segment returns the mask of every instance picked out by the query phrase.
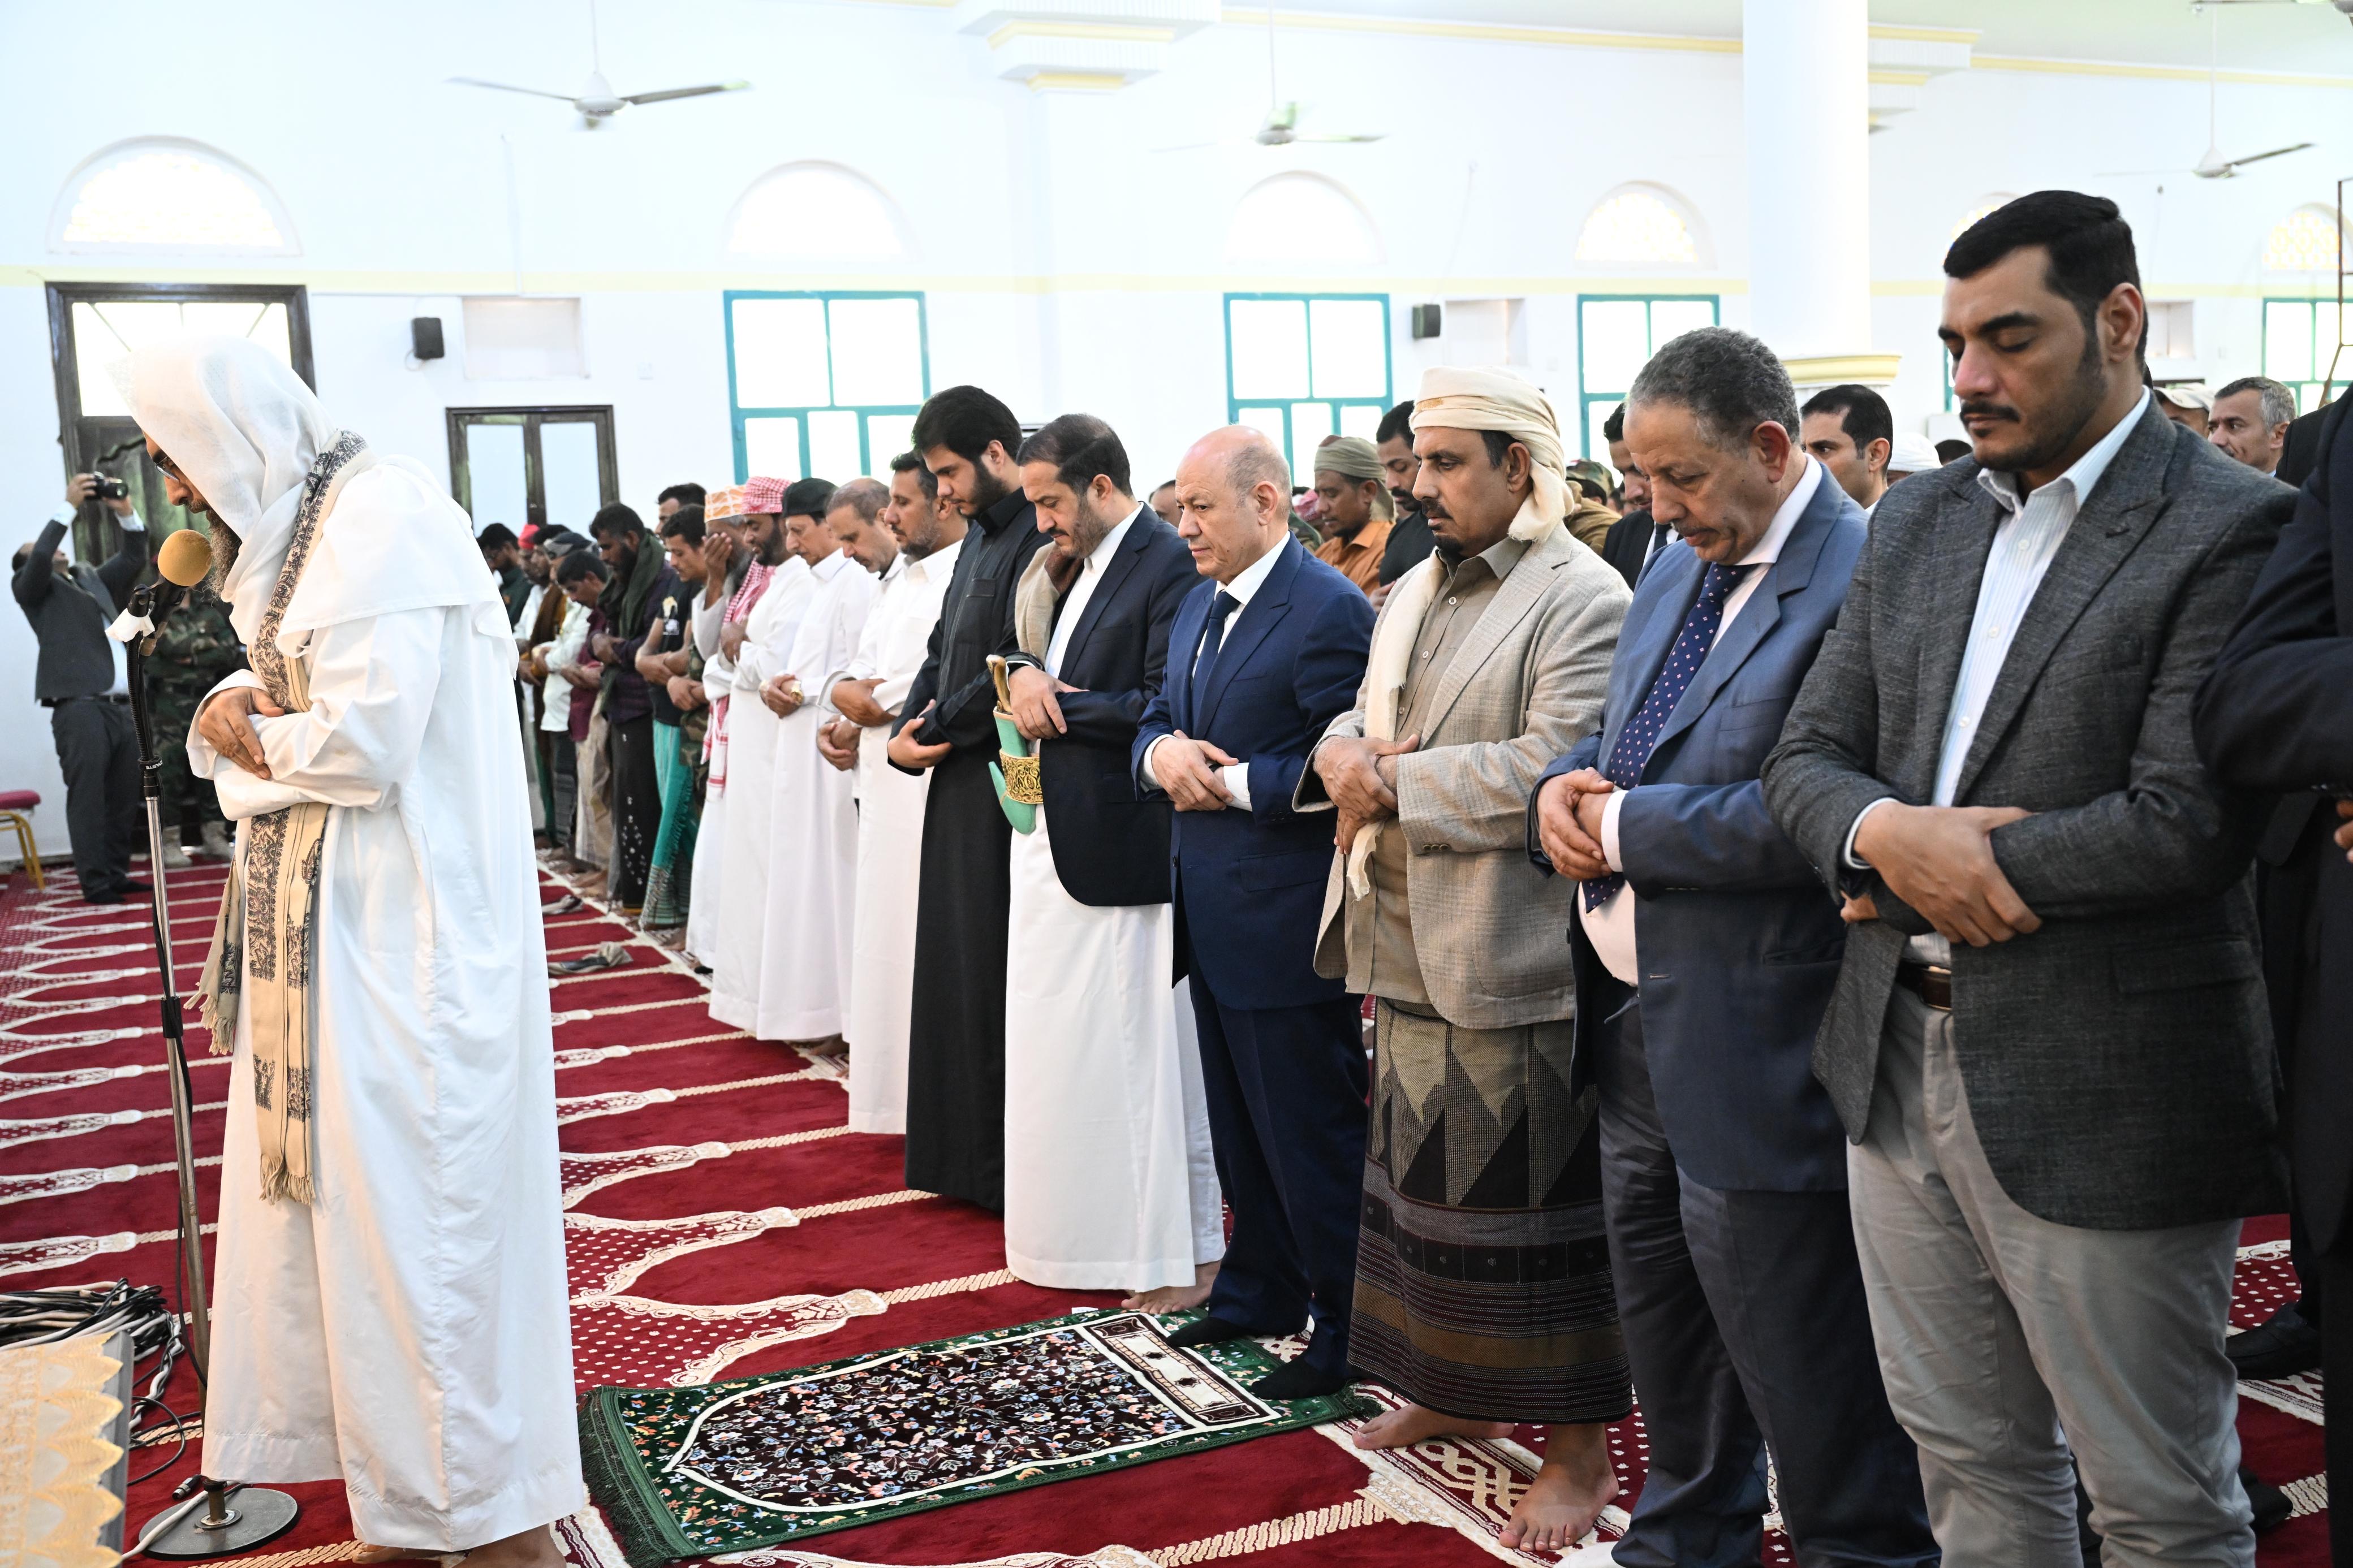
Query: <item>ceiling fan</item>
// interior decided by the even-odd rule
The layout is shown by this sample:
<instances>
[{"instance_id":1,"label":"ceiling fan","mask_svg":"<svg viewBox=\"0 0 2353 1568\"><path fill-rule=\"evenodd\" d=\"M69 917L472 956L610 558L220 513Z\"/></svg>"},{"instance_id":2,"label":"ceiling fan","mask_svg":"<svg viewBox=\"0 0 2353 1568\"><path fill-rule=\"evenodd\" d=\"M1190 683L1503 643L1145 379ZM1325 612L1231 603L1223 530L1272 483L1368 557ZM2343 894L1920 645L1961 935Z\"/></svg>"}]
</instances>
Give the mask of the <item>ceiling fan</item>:
<instances>
[{"instance_id":1,"label":"ceiling fan","mask_svg":"<svg viewBox=\"0 0 2353 1568\"><path fill-rule=\"evenodd\" d=\"M596 21L595 0L588 0L592 39L592 72L577 96L465 77L448 78L450 83L554 99L569 103L581 116L581 129L594 131L627 107L748 89L752 83L738 80L626 95L615 94L601 71L601 51Z\"/></svg>"},{"instance_id":2,"label":"ceiling fan","mask_svg":"<svg viewBox=\"0 0 2353 1568\"><path fill-rule=\"evenodd\" d=\"M1162 153L1198 150L1209 147L1259 145L1274 147L1303 142L1326 143L1366 143L1383 140L1385 133L1338 133L1302 132L1297 125L1307 105L1280 99L1275 63L1275 18L1271 5L1267 10L1268 51L1271 110L1255 134L1245 138L1232 138L1159 148Z\"/></svg>"},{"instance_id":3,"label":"ceiling fan","mask_svg":"<svg viewBox=\"0 0 2353 1568\"><path fill-rule=\"evenodd\" d=\"M2316 143L2305 142L2235 158L2225 158L2220 149L2217 119L2216 94L2218 44L2217 34L2219 14L2211 5L2207 7L2210 22L2209 115L2210 126L2209 147L2198 162L2186 172L2202 179L2226 179L2235 177L2240 168L2248 164L2309 149ZM2100 177L2181 173L2177 169L2105 172Z\"/></svg>"}]
</instances>

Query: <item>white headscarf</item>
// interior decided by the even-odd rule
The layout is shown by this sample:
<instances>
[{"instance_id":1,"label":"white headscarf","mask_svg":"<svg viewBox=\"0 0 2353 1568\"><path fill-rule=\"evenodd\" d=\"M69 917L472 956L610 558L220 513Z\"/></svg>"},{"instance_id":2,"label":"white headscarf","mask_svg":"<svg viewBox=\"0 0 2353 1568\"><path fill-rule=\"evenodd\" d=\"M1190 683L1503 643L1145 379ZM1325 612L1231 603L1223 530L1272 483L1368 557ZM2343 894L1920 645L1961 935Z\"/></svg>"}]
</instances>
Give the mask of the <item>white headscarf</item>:
<instances>
[{"instance_id":1,"label":"white headscarf","mask_svg":"<svg viewBox=\"0 0 2353 1568\"><path fill-rule=\"evenodd\" d=\"M1409 423L1416 433L1432 427L1502 432L1528 447L1533 460L1533 490L1509 528L1510 537L1533 543L1560 527L1571 509L1561 430L1556 412L1544 391L1505 368L1440 367L1425 369Z\"/></svg>"},{"instance_id":2,"label":"white headscarf","mask_svg":"<svg viewBox=\"0 0 2353 1568\"><path fill-rule=\"evenodd\" d=\"M311 390L290 368L249 339L189 335L141 347L115 373L133 417L239 540L238 554L222 586L240 638L251 642L284 561L304 480L320 453L332 445L337 433Z\"/></svg>"},{"instance_id":3,"label":"white headscarf","mask_svg":"<svg viewBox=\"0 0 2353 1568\"><path fill-rule=\"evenodd\" d=\"M259 344L237 337L190 335L142 346L113 371L134 418L238 539L238 552L222 584L238 637L253 644L287 559L307 477L343 434L300 376ZM477 619L487 635L510 636L492 577L482 567L470 521L432 475L409 459L362 452L330 483L324 501L330 517L280 626L279 646L291 656L311 631L340 621L426 606L470 605L485 609Z\"/></svg>"}]
</instances>

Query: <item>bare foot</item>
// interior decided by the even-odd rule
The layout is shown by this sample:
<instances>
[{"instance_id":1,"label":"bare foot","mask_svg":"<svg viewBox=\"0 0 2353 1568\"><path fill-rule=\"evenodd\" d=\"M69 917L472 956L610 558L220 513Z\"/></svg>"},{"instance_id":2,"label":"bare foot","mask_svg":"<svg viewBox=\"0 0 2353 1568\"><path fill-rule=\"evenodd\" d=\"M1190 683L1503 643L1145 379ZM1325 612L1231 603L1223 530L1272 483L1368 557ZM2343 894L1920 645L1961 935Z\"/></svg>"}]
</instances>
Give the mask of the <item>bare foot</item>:
<instances>
[{"instance_id":1,"label":"bare foot","mask_svg":"<svg viewBox=\"0 0 2353 1568\"><path fill-rule=\"evenodd\" d=\"M1514 1508L1498 1539L1503 1547L1564 1553L1589 1533L1603 1510L1618 1495L1619 1488L1608 1454L1606 1426L1593 1424L1571 1426L1555 1425L1548 1428L1544 1465Z\"/></svg>"},{"instance_id":2,"label":"bare foot","mask_svg":"<svg viewBox=\"0 0 2353 1568\"><path fill-rule=\"evenodd\" d=\"M464 1563L477 1568L566 1568L566 1561L549 1527L542 1526L473 1549L465 1554Z\"/></svg>"},{"instance_id":3,"label":"bare foot","mask_svg":"<svg viewBox=\"0 0 2353 1568\"><path fill-rule=\"evenodd\" d=\"M1443 1415L1409 1403L1396 1411L1387 1411L1367 1420L1355 1436L1354 1444L1363 1450L1401 1448L1439 1436L1508 1437L1514 1429L1513 1423L1480 1421Z\"/></svg>"},{"instance_id":4,"label":"bare foot","mask_svg":"<svg viewBox=\"0 0 2353 1568\"><path fill-rule=\"evenodd\" d=\"M371 1545L363 1543L352 1560L363 1564L370 1564L414 1559L437 1559L442 1554L429 1551Z\"/></svg>"},{"instance_id":5,"label":"bare foot","mask_svg":"<svg viewBox=\"0 0 2353 1568\"><path fill-rule=\"evenodd\" d=\"M828 1060L838 1060L847 1057L849 1049L846 1041L838 1034L819 1039L797 1042L797 1048L812 1057Z\"/></svg>"},{"instance_id":6,"label":"bare foot","mask_svg":"<svg viewBox=\"0 0 2353 1568\"><path fill-rule=\"evenodd\" d=\"M1167 1287L1130 1294L1122 1300L1123 1308L1161 1316L1198 1306L1208 1300L1220 1266L1217 1261L1197 1266L1196 1281L1189 1287Z\"/></svg>"}]
</instances>

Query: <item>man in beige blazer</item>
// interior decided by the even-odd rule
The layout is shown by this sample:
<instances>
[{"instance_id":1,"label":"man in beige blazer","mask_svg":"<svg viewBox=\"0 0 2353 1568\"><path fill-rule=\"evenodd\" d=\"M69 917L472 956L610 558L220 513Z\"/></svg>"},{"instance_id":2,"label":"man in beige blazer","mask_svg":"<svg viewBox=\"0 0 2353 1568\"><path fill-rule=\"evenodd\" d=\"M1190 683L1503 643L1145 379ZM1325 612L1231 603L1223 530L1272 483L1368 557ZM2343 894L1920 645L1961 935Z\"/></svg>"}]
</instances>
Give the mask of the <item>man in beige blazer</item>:
<instances>
[{"instance_id":1,"label":"man in beige blazer","mask_svg":"<svg viewBox=\"0 0 2353 1568\"><path fill-rule=\"evenodd\" d=\"M1504 371L1442 368L1427 372L1413 416L1420 500L1438 541L1437 553L1398 580L1377 625L1357 708L1333 721L1301 782L1297 805L1335 807L1338 846L1317 950L1317 970L1379 1001L1351 1346L1356 1365L1409 1402L1366 1426L1361 1446L1396 1447L1443 1434L1502 1436L1521 1422L1551 1426L1545 1465L1502 1532L1504 1545L1559 1552L1580 1540L1616 1491L1603 1430L1631 1407L1604 1236L1591 1100L1569 1094L1573 977L1565 942L1571 889L1538 874L1525 853L1525 799L1549 759L1597 724L1629 592L1620 575L1563 526L1570 504L1557 421L1542 391ZM1476 1271L1444 1262L1478 1257Z\"/></svg>"}]
</instances>

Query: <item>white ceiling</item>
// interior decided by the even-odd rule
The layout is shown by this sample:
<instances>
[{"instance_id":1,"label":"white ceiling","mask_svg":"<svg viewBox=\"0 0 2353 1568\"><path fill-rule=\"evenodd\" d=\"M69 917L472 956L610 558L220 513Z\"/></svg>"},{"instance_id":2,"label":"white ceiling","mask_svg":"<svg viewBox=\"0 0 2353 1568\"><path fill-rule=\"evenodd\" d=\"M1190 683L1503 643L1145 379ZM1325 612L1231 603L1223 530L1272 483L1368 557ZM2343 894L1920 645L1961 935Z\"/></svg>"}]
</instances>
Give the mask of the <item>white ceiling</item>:
<instances>
[{"instance_id":1,"label":"white ceiling","mask_svg":"<svg viewBox=\"0 0 2353 1568\"><path fill-rule=\"evenodd\" d=\"M1870 16L1877 24L1980 29L1978 49L1984 53L2194 67L2207 64L2209 19L2190 0L1872 0ZM1741 31L1741 0L1278 0L1277 10L1710 37L1735 37ZM2230 0L2215 8L2220 62L2223 68L2353 76L2353 24L2327 5Z\"/></svg>"}]
</instances>

